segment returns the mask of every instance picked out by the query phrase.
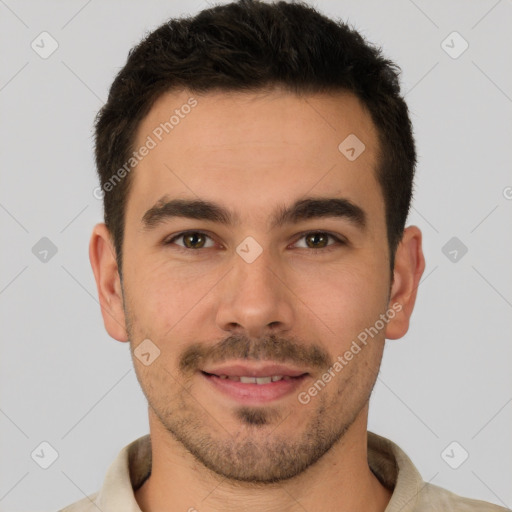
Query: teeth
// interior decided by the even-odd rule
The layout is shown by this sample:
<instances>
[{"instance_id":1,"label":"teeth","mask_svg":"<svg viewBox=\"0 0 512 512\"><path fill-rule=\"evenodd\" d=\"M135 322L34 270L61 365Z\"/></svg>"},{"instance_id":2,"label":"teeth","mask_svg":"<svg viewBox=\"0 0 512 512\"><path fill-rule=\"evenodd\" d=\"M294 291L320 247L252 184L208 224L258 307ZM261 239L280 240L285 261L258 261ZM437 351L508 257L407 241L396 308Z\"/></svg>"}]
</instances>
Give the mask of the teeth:
<instances>
[{"instance_id":1,"label":"teeth","mask_svg":"<svg viewBox=\"0 0 512 512\"><path fill-rule=\"evenodd\" d=\"M255 378L257 384L267 384L271 382L272 382L272 377L270 376L266 377L259 377Z\"/></svg>"},{"instance_id":2,"label":"teeth","mask_svg":"<svg viewBox=\"0 0 512 512\"><path fill-rule=\"evenodd\" d=\"M235 376L219 375L218 377L221 379L227 379L238 382L249 384L249 383L254 384L266 384L277 381L282 380L290 380L292 377L279 375L271 376L260 377L242 376Z\"/></svg>"}]
</instances>

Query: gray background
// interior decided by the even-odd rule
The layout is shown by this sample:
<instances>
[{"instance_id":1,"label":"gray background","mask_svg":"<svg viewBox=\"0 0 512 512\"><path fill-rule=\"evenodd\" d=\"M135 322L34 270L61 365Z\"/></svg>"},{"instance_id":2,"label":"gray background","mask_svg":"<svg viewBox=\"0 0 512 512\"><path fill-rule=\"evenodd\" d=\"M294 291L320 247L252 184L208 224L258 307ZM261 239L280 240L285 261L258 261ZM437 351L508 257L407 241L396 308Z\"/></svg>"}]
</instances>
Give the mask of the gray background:
<instances>
[{"instance_id":1,"label":"gray background","mask_svg":"<svg viewBox=\"0 0 512 512\"><path fill-rule=\"evenodd\" d=\"M122 447L148 431L146 404L132 368L128 345L115 342L105 333L87 251L92 226L101 220L101 204L91 193L97 185L92 154L92 122L118 69L124 64L129 49L145 34L172 16L195 12L209 4L199 1L28 1L0 0L0 32L2 57L0 69L0 218L2 239L0 289L2 340L0 363L0 511L55 510L99 489L107 468ZM388 341L381 372L372 398L369 429L393 440L407 452L426 480L470 497L512 507L512 377L510 369L512 350L512 209L511 138L512 90L511 49L512 1L317 1L314 5L327 14L349 21L403 68L402 83L412 115L419 152L417 190L410 222L422 228L427 264L410 330L403 340ZM58 459L44 470L30 456L46 440L58 453ZM48 51L51 42L37 36L47 30L60 46L45 60L30 47L33 40ZM44 256L33 248L43 236L51 240L58 252ZM452 441L459 443L449 454L453 466L467 450L469 458L455 470L441 454ZM456 246L441 250L453 236L469 248L465 256ZM457 31L470 47L455 59L464 42L450 33Z\"/></svg>"}]
</instances>

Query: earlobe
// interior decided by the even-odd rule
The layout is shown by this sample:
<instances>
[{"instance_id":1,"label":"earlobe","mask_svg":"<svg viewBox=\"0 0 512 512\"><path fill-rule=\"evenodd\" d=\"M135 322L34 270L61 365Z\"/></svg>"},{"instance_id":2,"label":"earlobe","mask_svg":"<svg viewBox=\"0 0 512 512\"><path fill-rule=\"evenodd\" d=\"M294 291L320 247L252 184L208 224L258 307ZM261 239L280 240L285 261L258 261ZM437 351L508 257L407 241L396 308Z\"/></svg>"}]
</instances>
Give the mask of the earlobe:
<instances>
[{"instance_id":1,"label":"earlobe","mask_svg":"<svg viewBox=\"0 0 512 512\"><path fill-rule=\"evenodd\" d=\"M96 282L101 310L105 327L110 336L115 339L123 342L128 341L128 337L125 326L125 319L121 286L116 257L109 230L103 222L94 227L89 246L89 256Z\"/></svg>"},{"instance_id":2,"label":"earlobe","mask_svg":"<svg viewBox=\"0 0 512 512\"><path fill-rule=\"evenodd\" d=\"M388 323L386 329L386 338L391 339L398 339L405 335L409 327L409 322L414 306L416 299L418 286L425 267L425 262L422 247L422 235L420 230L415 226L409 226L404 230L404 234L395 254L394 279L391 289L389 304L389 308L395 310L395 315Z\"/></svg>"}]
</instances>

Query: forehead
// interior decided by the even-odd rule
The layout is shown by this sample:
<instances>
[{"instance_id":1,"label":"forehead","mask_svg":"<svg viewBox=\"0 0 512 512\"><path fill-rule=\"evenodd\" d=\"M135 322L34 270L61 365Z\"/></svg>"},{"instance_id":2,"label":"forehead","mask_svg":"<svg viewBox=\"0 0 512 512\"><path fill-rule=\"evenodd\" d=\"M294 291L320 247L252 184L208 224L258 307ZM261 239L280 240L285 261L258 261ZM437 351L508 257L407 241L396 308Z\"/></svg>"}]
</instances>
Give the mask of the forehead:
<instances>
[{"instance_id":1,"label":"forehead","mask_svg":"<svg viewBox=\"0 0 512 512\"><path fill-rule=\"evenodd\" d=\"M127 210L140 213L151 206L163 196L222 200L235 211L248 210L253 215L263 215L266 208L277 201L286 203L306 194L350 196L355 202L370 199L383 201L375 175L378 158L378 137L370 116L356 97L350 93L320 94L301 96L279 90L268 92L233 93L223 92L197 94L186 91L166 93L157 100L138 128L133 149L139 152L143 146L151 147L132 172L132 186Z\"/></svg>"}]
</instances>

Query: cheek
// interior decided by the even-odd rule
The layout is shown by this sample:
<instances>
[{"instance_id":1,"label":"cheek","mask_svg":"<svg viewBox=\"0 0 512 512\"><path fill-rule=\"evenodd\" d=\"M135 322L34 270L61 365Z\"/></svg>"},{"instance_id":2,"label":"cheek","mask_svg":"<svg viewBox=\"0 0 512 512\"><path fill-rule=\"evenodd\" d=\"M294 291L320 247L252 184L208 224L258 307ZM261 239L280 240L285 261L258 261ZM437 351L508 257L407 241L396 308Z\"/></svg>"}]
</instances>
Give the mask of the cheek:
<instances>
[{"instance_id":1,"label":"cheek","mask_svg":"<svg viewBox=\"0 0 512 512\"><path fill-rule=\"evenodd\" d=\"M388 285L387 274L375 271L370 265L344 265L337 268L324 269L313 276L303 279L301 284L297 286L297 295L303 299L315 324L329 337L335 337L338 343L345 344L366 328L374 325L380 314L385 312L387 304Z\"/></svg>"},{"instance_id":2,"label":"cheek","mask_svg":"<svg viewBox=\"0 0 512 512\"><path fill-rule=\"evenodd\" d=\"M161 337L168 333L172 334L177 331L201 310L201 300L215 286L222 274L219 270L207 265L194 265L189 263L181 265L175 263L171 264L167 261L151 263L147 257L148 264L132 273L131 290L131 301L142 326L150 330L157 337Z\"/></svg>"}]
</instances>

